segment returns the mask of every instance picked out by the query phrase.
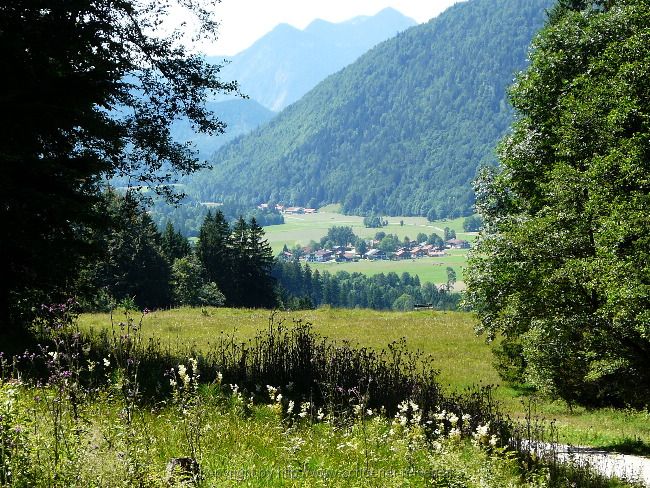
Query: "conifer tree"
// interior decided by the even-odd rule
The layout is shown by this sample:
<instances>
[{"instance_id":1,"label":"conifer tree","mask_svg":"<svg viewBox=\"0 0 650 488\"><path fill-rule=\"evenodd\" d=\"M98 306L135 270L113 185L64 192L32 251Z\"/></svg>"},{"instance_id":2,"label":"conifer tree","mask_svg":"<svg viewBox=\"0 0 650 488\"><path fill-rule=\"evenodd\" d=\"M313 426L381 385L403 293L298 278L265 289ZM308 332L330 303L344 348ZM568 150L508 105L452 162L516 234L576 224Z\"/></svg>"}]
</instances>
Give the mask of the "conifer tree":
<instances>
[{"instance_id":1,"label":"conifer tree","mask_svg":"<svg viewBox=\"0 0 650 488\"><path fill-rule=\"evenodd\" d=\"M214 214L208 212L199 231L199 237L196 251L206 274L206 282L215 282L229 302L232 293L233 283L233 245L229 226L222 212L218 209Z\"/></svg>"}]
</instances>

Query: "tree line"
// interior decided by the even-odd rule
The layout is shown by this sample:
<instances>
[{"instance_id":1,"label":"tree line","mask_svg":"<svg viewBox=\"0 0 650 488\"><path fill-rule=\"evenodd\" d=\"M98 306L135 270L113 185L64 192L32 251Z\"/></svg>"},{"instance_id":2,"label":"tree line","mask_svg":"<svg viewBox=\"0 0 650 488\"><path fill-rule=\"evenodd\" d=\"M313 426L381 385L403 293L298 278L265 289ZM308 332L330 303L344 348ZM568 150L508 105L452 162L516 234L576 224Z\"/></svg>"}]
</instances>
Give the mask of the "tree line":
<instances>
[{"instance_id":1,"label":"tree line","mask_svg":"<svg viewBox=\"0 0 650 488\"><path fill-rule=\"evenodd\" d=\"M423 304L441 310L452 310L457 308L460 300L460 294L451 293L448 286L439 288L434 284L428 282L421 284L418 276L411 276L407 271L399 275L395 272L381 273L370 276L359 273L350 273L342 271L332 274L327 271L320 273L318 269L313 271L308 264L302 264L296 260L290 261L277 261L273 269L273 276L278 282L279 300L288 308L312 308L324 305L343 308L367 308L379 310L412 310L416 304Z\"/></svg>"},{"instance_id":2,"label":"tree line","mask_svg":"<svg viewBox=\"0 0 650 488\"><path fill-rule=\"evenodd\" d=\"M193 247L183 235L169 223L161 233L147 212L143 211L136 198L107 194L105 212L117 224L109 231L97 232L92 238L101 245L97 259L88 259L81 275L80 297L86 309L97 310L106 309L120 302L143 308L163 308L175 306L225 305L235 307L272 307L276 305L274 283L270 274L273 262L272 251L266 240L262 229L253 218L247 221L241 216L231 227L221 211L208 212L201 226L197 244Z\"/></svg>"}]
</instances>

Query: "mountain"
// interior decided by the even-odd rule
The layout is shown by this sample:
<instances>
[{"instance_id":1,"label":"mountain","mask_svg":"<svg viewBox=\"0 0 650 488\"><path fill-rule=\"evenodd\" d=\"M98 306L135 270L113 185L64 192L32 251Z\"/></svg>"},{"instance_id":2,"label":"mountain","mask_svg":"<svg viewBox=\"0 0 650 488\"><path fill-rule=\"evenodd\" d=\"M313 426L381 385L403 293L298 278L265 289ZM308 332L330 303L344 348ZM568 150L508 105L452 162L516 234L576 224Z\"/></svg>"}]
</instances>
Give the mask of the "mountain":
<instances>
[{"instance_id":1,"label":"mountain","mask_svg":"<svg viewBox=\"0 0 650 488\"><path fill-rule=\"evenodd\" d=\"M426 215L432 209L440 216L454 216L471 213L473 201L471 183L479 166L495 163L495 147L514 118L505 93L516 72L525 67L528 47L534 34L542 25L553 0L471 0L455 5L427 23L410 29L379 45L340 72L327 78L298 102L290 106L267 124L225 146L215 154L212 170L194 175L187 183L198 198L214 202L236 197L243 203L251 204L268 201L313 207L339 201L347 213L377 212L392 215Z\"/></svg>"},{"instance_id":2,"label":"mountain","mask_svg":"<svg viewBox=\"0 0 650 488\"><path fill-rule=\"evenodd\" d=\"M342 23L332 23L322 20L315 20L303 31L286 24L281 24L257 41L250 47L231 58L225 58L228 63L221 69L222 79L233 79L239 81L242 92L271 110L279 111L300 98L324 78L349 64L378 43L417 23L393 9L388 8L373 16L358 17ZM224 57L211 57L207 59L217 64L222 64Z\"/></svg>"},{"instance_id":3,"label":"mountain","mask_svg":"<svg viewBox=\"0 0 650 488\"><path fill-rule=\"evenodd\" d=\"M208 158L219 148L228 142L243 134L248 133L260 125L268 121L276 114L270 110L264 107L254 100L246 99L235 99L218 102L207 102L206 107L217 115L218 119L227 123L226 133L218 135L210 135L197 133L193 130L187 120L176 121L172 127L173 138L178 141L192 141L202 158Z\"/></svg>"}]
</instances>

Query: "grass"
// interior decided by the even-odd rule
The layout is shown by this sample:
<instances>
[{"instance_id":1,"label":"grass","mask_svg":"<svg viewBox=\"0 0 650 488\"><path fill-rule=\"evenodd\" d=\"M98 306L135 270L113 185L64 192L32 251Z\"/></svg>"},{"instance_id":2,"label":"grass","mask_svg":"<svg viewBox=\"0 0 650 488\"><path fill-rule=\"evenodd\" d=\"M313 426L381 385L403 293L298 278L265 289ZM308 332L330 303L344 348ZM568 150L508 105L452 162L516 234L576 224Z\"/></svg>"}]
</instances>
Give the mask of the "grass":
<instances>
[{"instance_id":1,"label":"grass","mask_svg":"<svg viewBox=\"0 0 650 488\"><path fill-rule=\"evenodd\" d=\"M434 367L440 370L440 381L446 388L459 390L474 384L499 384L500 380L493 366L490 346L474 335L475 317L470 313L422 311L401 313L323 308L316 310L278 314L277 318L290 323L295 318L313 323L316 331L329 338L378 349L384 348L391 342L404 337L410 350L418 349L432 356ZM496 387L495 396L512 416L522 418L531 401L535 413L548 421L555 420L561 442L598 447L623 449L633 445L635 452L648 454L650 450L650 413L610 409L587 410L576 406L571 411L563 402L531 397L524 392L503 385ZM194 344L199 349L208 350L221 334L233 335L242 340L253 337L257 331L267 327L270 312L262 310L209 309L203 314L200 309L182 309L154 312L144 318L144 333L159 338L173 347ZM110 324L110 316L103 314L87 314L80 317L80 323L83 329L102 329Z\"/></svg>"},{"instance_id":2,"label":"grass","mask_svg":"<svg viewBox=\"0 0 650 488\"><path fill-rule=\"evenodd\" d=\"M389 225L380 229L366 228L363 224L363 217L338 214L339 206L332 205L321 209L318 213L306 215L286 215L284 224L264 227L265 235L275 254L279 253L285 244L290 248L299 245L305 246L312 240L317 242L327 234L328 229L334 226L350 226L357 236L370 239L379 231L395 234L402 240L406 235L411 239L415 239L419 233L444 235L444 228L449 227L455 230L458 238L473 241L477 233L467 233L462 230L463 218L430 222L424 217L386 217ZM400 274L404 272L419 276L421 282L447 283L446 268L451 266L456 272L458 281L455 289L459 291L464 289L462 278L467 254L467 250L452 250L443 258L425 258L414 260L392 261L370 261L362 260L356 263L309 263L313 269L326 270L332 273L339 271L356 272L371 276L375 274L393 272Z\"/></svg>"},{"instance_id":3,"label":"grass","mask_svg":"<svg viewBox=\"0 0 650 488\"><path fill-rule=\"evenodd\" d=\"M79 422L65 416L59 420L57 434L51 431L51 412L42 398L54 393L44 389L25 388L17 384L0 384L0 399L8 401L11 425L15 430L12 439L20 447L3 459L4 486L189 486L184 484L169 483L165 465L170 459L191 456L199 462L202 477L197 486L248 486L271 487L298 486L384 487L417 486L510 487L539 486L532 478L529 482L513 457L490 455L486 449L455 439L442 439L432 448L418 425L366 414L343 423L318 422L307 407L305 418L299 418L300 404L290 416L283 404L253 405L240 394L226 395L229 389L216 387L193 394L191 404L183 406L174 403L151 409L138 409L132 421L125 422L119 401L105 390L78 406ZM65 440L66 447L57 458L52 455L54 438ZM197 442L190 449L184 427L191 422Z\"/></svg>"},{"instance_id":4,"label":"grass","mask_svg":"<svg viewBox=\"0 0 650 488\"><path fill-rule=\"evenodd\" d=\"M411 239L415 239L418 233L430 234L435 233L443 237L445 226L455 230L458 238L470 240L474 239L476 233L465 233L462 228L463 218L430 222L425 217L385 217L389 224L382 228L366 228L363 224L363 217L357 216L349 216L330 211L328 206L314 214L304 215L285 215L285 224L269 226L264 228L266 237L275 253L280 252L285 244L291 248L297 244L305 246L312 240L318 241L327 234L328 229L334 226L350 226L355 234L360 237L371 238L379 231L395 234L402 240L406 235ZM404 225L399 225L401 220ZM336 207L330 209L336 210Z\"/></svg>"},{"instance_id":5,"label":"grass","mask_svg":"<svg viewBox=\"0 0 650 488\"><path fill-rule=\"evenodd\" d=\"M462 279L467 257L467 250L449 250L447 256L441 257L428 257L411 260L402 260L398 261L382 260L377 261L361 260L357 262L341 263L308 263L313 270L317 269L321 272L327 271L333 274L339 271L345 271L349 273L359 273L371 276L376 274L394 272L400 275L405 272L419 277L421 283L429 282L439 284L447 282L447 267L451 267L455 270L458 280L453 290L460 291L465 288Z\"/></svg>"}]
</instances>

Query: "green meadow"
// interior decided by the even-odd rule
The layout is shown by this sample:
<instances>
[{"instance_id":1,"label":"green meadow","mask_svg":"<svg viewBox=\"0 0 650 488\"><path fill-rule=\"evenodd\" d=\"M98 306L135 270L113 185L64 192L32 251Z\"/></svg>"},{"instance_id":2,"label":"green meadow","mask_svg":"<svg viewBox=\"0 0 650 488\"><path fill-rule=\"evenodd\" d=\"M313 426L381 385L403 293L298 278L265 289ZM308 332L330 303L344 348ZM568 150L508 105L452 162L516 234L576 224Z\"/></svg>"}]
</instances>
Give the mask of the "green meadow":
<instances>
[{"instance_id":1,"label":"green meadow","mask_svg":"<svg viewBox=\"0 0 650 488\"><path fill-rule=\"evenodd\" d=\"M427 234L436 233L443 238L445 226L455 230L458 238L473 241L476 234L463 232L463 218L430 222L425 217L385 217L389 224L382 228L366 228L363 224L363 217L338 214L338 207L333 205L320 209L317 214L285 215L285 224L264 227L265 235L275 254L279 253L285 244L290 248L298 245L305 246L312 240L317 242L327 234L328 229L334 226L349 226L357 236L370 239L379 231L397 235L401 240L405 237L415 239L419 233ZM446 268L451 267L456 271L458 282L455 288L459 291L463 289L462 277L467 255L467 250L450 250L447 256L436 258L423 258L415 260L391 261L368 261L364 260L354 263L310 263L311 268L334 273L338 271L356 272L368 275L392 272L399 274L405 272L419 276L421 282L445 283L447 279Z\"/></svg>"},{"instance_id":2,"label":"green meadow","mask_svg":"<svg viewBox=\"0 0 650 488\"><path fill-rule=\"evenodd\" d=\"M316 332L333 340L379 349L404 338L409 349L422 351L424 361L440 371L440 381L448 391L461 390L474 385L495 385L495 397L510 416L522 419L528 410L558 428L560 442L647 453L650 449L650 413L629 410L569 408L565 403L544 398L500 384L500 379L492 364L491 346L474 334L475 318L472 314L464 312L419 311L415 312L389 312L323 308L315 310L275 313L273 320L289 326L296 320L312 323ZM157 338L172 349L181 349L192 346L207 353L220 338L232 337L237 341L244 341L253 337L259 331L268 328L272 312L263 310L227 309L181 309L152 312L143 318L143 334ZM110 326L112 318L106 314L85 314L80 317L81 329L97 331ZM114 316L113 321L120 321L120 316Z\"/></svg>"},{"instance_id":3,"label":"green meadow","mask_svg":"<svg viewBox=\"0 0 650 488\"><path fill-rule=\"evenodd\" d=\"M394 272L398 274L406 272L412 275L418 275L421 283L429 282L438 284L447 282L447 267L452 267L456 272L458 281L454 287L457 292L465 289L462 279L467 257L467 250L449 250L447 256L441 257L432 257L395 261L385 260L377 261L361 260L357 262L340 263L336 262L330 263L308 263L313 270L317 269L321 272L327 271L333 274L339 271L345 271L349 273L361 273L367 275Z\"/></svg>"}]
</instances>

